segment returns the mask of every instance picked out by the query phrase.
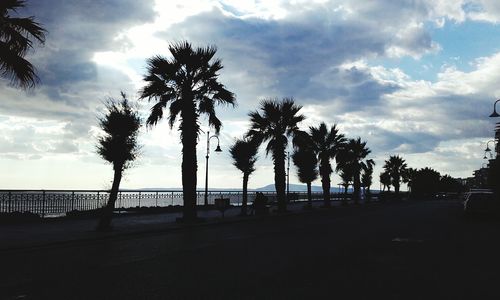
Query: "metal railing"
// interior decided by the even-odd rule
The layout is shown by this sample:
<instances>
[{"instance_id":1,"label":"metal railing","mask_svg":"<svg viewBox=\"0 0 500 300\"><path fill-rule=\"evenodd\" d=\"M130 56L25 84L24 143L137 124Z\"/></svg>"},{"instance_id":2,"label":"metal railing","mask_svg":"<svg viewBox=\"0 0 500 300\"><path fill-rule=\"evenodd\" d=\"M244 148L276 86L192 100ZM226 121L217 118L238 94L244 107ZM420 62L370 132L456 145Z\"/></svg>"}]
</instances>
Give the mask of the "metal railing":
<instances>
[{"instance_id":1,"label":"metal railing","mask_svg":"<svg viewBox=\"0 0 500 300\"><path fill-rule=\"evenodd\" d=\"M72 211L87 211L97 209L106 205L109 197L109 190L0 190L0 213L24 212L28 212L36 214L43 218L48 217L58 217L63 216ZM179 206L183 205L183 195L182 190L123 190L119 192L115 207L119 211L134 208L143 208L158 207ZM231 204L237 206L241 205L242 199L242 191L234 191L220 190L220 191L208 191L208 201L209 205L214 204L216 198L229 198ZM307 192L291 192L288 196L289 202L307 201ZM201 191L197 191L197 205L203 205L205 192ZM262 192L271 201L276 201L276 192ZM248 200L249 204L253 202L256 195L256 191L248 191ZM322 193L314 192L312 195L313 200L317 200L322 199Z\"/></svg>"}]
</instances>

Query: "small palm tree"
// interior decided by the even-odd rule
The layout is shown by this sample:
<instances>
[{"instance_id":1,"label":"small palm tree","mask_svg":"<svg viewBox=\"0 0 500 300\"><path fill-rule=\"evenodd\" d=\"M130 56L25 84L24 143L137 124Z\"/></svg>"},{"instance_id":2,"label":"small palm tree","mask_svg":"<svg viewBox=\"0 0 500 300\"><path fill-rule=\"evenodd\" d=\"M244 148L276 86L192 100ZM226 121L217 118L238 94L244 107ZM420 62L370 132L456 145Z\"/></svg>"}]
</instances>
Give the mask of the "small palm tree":
<instances>
[{"instance_id":1,"label":"small palm tree","mask_svg":"<svg viewBox=\"0 0 500 300\"><path fill-rule=\"evenodd\" d=\"M2 76L10 79L11 84L18 86L24 89L34 87L39 80L35 72L34 66L24 58L28 51L33 48L33 39L43 44L45 41L45 36L46 30L42 28L40 24L34 21L34 17L21 18L12 16L12 12L18 12L16 10L25 6L25 0L2 0L0 3L0 72Z\"/></svg>"},{"instance_id":2,"label":"small palm tree","mask_svg":"<svg viewBox=\"0 0 500 300\"><path fill-rule=\"evenodd\" d=\"M413 181L417 174L417 170L413 168L407 168L402 175L402 182L407 184L408 190L411 194L413 183Z\"/></svg>"},{"instance_id":3,"label":"small palm tree","mask_svg":"<svg viewBox=\"0 0 500 300\"><path fill-rule=\"evenodd\" d=\"M293 162L297 167L297 174L300 182L307 184L307 191L308 203L306 207L308 209L312 208L312 195L311 186L312 182L318 178L317 161L316 155L310 146L310 136L305 133L303 134L306 138L303 143L298 143L297 146L292 155Z\"/></svg>"},{"instance_id":4,"label":"small palm tree","mask_svg":"<svg viewBox=\"0 0 500 300\"><path fill-rule=\"evenodd\" d=\"M394 188L396 195L398 195L403 174L405 174L407 166L404 159L397 155L393 156L390 156L388 161L387 159L385 162L384 167L385 170L389 175L391 179L391 182L394 187Z\"/></svg>"},{"instance_id":5,"label":"small palm tree","mask_svg":"<svg viewBox=\"0 0 500 300\"><path fill-rule=\"evenodd\" d=\"M390 174L386 171L385 171L381 173L380 174L380 182L383 186L383 192L387 188L390 193L391 181L392 183Z\"/></svg>"},{"instance_id":6,"label":"small palm tree","mask_svg":"<svg viewBox=\"0 0 500 300\"><path fill-rule=\"evenodd\" d=\"M112 215L114 210L123 171L129 167L131 162L136 159L139 151L139 147L137 139L141 122L140 118L136 109L130 105L124 93L122 92L122 99L119 103L115 100L111 99L106 103L107 112L105 116L99 119L99 124L104 133L104 135L98 139L97 152L104 159L113 165L114 175L112 186L107 205L103 208L103 213L98 225L98 230L110 229Z\"/></svg>"},{"instance_id":7,"label":"small palm tree","mask_svg":"<svg viewBox=\"0 0 500 300\"><path fill-rule=\"evenodd\" d=\"M342 198L342 203L343 205L347 205L348 189L350 187L348 186L352 184L353 176L351 172L351 170L347 169L343 170L340 170L339 172L339 176L342 181L341 180L340 186L341 184L344 188L344 195Z\"/></svg>"},{"instance_id":8,"label":"small palm tree","mask_svg":"<svg viewBox=\"0 0 500 300\"><path fill-rule=\"evenodd\" d=\"M324 206L329 208L330 204L330 193L331 183L330 176L333 170L330 163L330 160L336 158L338 152L345 141L344 135L339 133L338 128L334 124L329 130L324 122L317 127L309 127L309 133L311 137L311 146L317 157L319 165L319 172L321 179L323 192Z\"/></svg>"},{"instance_id":9,"label":"small palm tree","mask_svg":"<svg viewBox=\"0 0 500 300\"><path fill-rule=\"evenodd\" d=\"M362 142L360 138L355 139L351 139L343 146L339 152L338 157L338 161L337 165L339 169L344 171L348 170L351 175L352 173L353 185L353 199L355 203L358 203L360 197L361 187L360 175L362 170L367 167L364 160L372 151L366 146L366 142Z\"/></svg>"},{"instance_id":10,"label":"small palm tree","mask_svg":"<svg viewBox=\"0 0 500 300\"><path fill-rule=\"evenodd\" d=\"M233 160L233 165L243 173L243 195L241 211L241 215L246 216L247 214L248 197L247 192L249 176L255 171L255 162L257 161L257 157L258 145L250 140L248 139L237 139L233 145L231 146L229 151Z\"/></svg>"},{"instance_id":11,"label":"small palm tree","mask_svg":"<svg viewBox=\"0 0 500 300\"><path fill-rule=\"evenodd\" d=\"M250 129L246 135L259 145L267 141L266 154L271 153L274 165L275 181L275 187L277 195L278 207L279 212L286 212L285 181L285 150L289 142L288 139L300 135L300 131L297 124L306 118L299 113L301 106L295 104L293 99L289 98L285 98L281 101L274 99L263 100L260 105L261 112L257 111L249 113L251 124Z\"/></svg>"},{"instance_id":12,"label":"small palm tree","mask_svg":"<svg viewBox=\"0 0 500 300\"><path fill-rule=\"evenodd\" d=\"M182 42L169 45L169 50L172 56L171 58L156 56L148 60L148 72L144 78L146 85L141 91L141 99L147 99L156 101L146 122L150 126L156 125L164 116L164 110L168 108L168 120L171 129L180 115L179 128L182 146L182 181L184 202L183 209L184 220L190 222L197 219L196 204L197 168L198 168L196 152L198 138L200 131L199 119L202 114L207 115L209 124L219 133L222 123L217 116L215 110L215 105L235 105L235 96L218 81L219 72L223 67L219 59L212 60L216 53L216 47L194 48L187 42Z\"/></svg>"},{"instance_id":13,"label":"small palm tree","mask_svg":"<svg viewBox=\"0 0 500 300\"><path fill-rule=\"evenodd\" d=\"M365 197L366 195L366 201L370 201L371 199L371 193L370 188L372 184L373 172L373 168L375 164L375 163L372 159L368 159L365 163L365 166L362 171L361 178L361 185L363 186Z\"/></svg>"}]
</instances>

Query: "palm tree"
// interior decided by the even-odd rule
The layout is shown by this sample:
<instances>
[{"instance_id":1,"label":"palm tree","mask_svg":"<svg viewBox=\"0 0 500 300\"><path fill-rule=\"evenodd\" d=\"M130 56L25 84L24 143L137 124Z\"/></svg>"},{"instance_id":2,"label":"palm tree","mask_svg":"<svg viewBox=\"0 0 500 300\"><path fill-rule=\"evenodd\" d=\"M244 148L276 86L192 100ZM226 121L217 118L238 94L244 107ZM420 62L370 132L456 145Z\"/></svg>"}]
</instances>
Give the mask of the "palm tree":
<instances>
[{"instance_id":1,"label":"palm tree","mask_svg":"<svg viewBox=\"0 0 500 300\"><path fill-rule=\"evenodd\" d=\"M394 155L396 156L391 156L388 158L390 159L385 161L384 169L389 175L391 179L391 182L394 187L396 195L400 194L399 193L400 185L403 174L405 174L407 166L404 159L399 156L400 155Z\"/></svg>"},{"instance_id":2,"label":"palm tree","mask_svg":"<svg viewBox=\"0 0 500 300\"><path fill-rule=\"evenodd\" d=\"M367 167L366 162L362 160L371 153L371 150L366 146L366 142L362 142L360 138L356 139L350 139L340 150L338 154L337 169L347 171L345 170L349 170L349 173L352 174L353 186L353 199L355 203L358 203L360 197L361 187L361 183L360 178L361 170Z\"/></svg>"},{"instance_id":3,"label":"palm tree","mask_svg":"<svg viewBox=\"0 0 500 300\"><path fill-rule=\"evenodd\" d=\"M112 186L107 205L103 208L103 213L98 225L98 230L110 229L111 220L122 176L123 171L129 167L131 162L137 157L139 150L137 139L141 124L141 120L136 109L130 105L124 93L122 92L122 99L119 103L115 100L111 99L106 103L107 112L105 116L99 119L99 124L105 135L98 139L97 152L104 159L113 165L114 175Z\"/></svg>"},{"instance_id":4,"label":"palm tree","mask_svg":"<svg viewBox=\"0 0 500 300\"><path fill-rule=\"evenodd\" d=\"M247 214L247 208L248 202L247 189L249 177L255 170L255 164L257 157L258 145L250 140L248 139L237 139L233 145L231 146L229 151L233 160L233 165L243 173L243 195L241 211L241 215L246 216Z\"/></svg>"},{"instance_id":5,"label":"palm tree","mask_svg":"<svg viewBox=\"0 0 500 300\"><path fill-rule=\"evenodd\" d=\"M403 174L402 175L402 182L407 184L408 190L411 193L412 188L414 179L417 174L417 170L413 168L406 168Z\"/></svg>"},{"instance_id":6,"label":"palm tree","mask_svg":"<svg viewBox=\"0 0 500 300\"><path fill-rule=\"evenodd\" d=\"M317 164L317 158L314 152L311 148L309 143L310 137L307 133L303 133L306 138L304 142L298 144L292 156L293 161L297 168L297 174L300 182L307 184L307 191L308 203L306 208L312 208L312 204L311 185L313 181L317 179L318 175Z\"/></svg>"},{"instance_id":7,"label":"palm tree","mask_svg":"<svg viewBox=\"0 0 500 300\"><path fill-rule=\"evenodd\" d=\"M218 81L218 73L223 67L219 59L212 60L216 52L216 48L212 46L193 49L190 43L185 42L171 44L169 48L172 58L157 56L150 58L147 62L147 74L144 78L146 85L141 91L141 99L153 100L157 102L152 108L146 123L150 126L156 125L163 117L164 109L168 109L168 120L171 129L180 115L179 128L182 146L182 181L184 202L183 215L185 221L193 221L197 219L196 206L197 164L196 149L200 130L199 119L201 114L207 115L209 124L218 133L222 125L215 112L215 106L220 104L235 105L235 96Z\"/></svg>"},{"instance_id":8,"label":"palm tree","mask_svg":"<svg viewBox=\"0 0 500 300\"><path fill-rule=\"evenodd\" d=\"M311 146L317 156L319 164L319 173L321 177L324 203L325 208L330 206L330 189L331 185L330 176L333 170L330 163L330 160L335 158L339 150L345 141L344 135L342 135L334 124L329 131L325 123L321 123L318 127L309 127L309 133L311 137Z\"/></svg>"},{"instance_id":9,"label":"palm tree","mask_svg":"<svg viewBox=\"0 0 500 300\"><path fill-rule=\"evenodd\" d=\"M344 195L342 198L342 203L343 205L347 205L348 201L347 203L348 189L350 184L351 185L353 178L353 174L352 176L351 170L347 169L343 170L340 170L339 173L339 177L340 177L342 181L340 184L341 185L344 187Z\"/></svg>"},{"instance_id":10,"label":"palm tree","mask_svg":"<svg viewBox=\"0 0 500 300\"><path fill-rule=\"evenodd\" d=\"M390 175L387 171L383 171L385 172L380 173L380 182L383 186L383 191L385 191L386 186L387 188L390 193L391 179Z\"/></svg>"},{"instance_id":11,"label":"palm tree","mask_svg":"<svg viewBox=\"0 0 500 300\"><path fill-rule=\"evenodd\" d=\"M33 48L33 38L44 45L46 32L39 23L35 22L33 16L25 18L13 17L12 13L25 6L25 0L2 0L0 3L0 71L3 77L9 78L11 83L24 89L34 87L39 80L35 72L34 66L24 58L28 51Z\"/></svg>"},{"instance_id":12,"label":"palm tree","mask_svg":"<svg viewBox=\"0 0 500 300\"><path fill-rule=\"evenodd\" d=\"M285 98L280 102L276 99L269 99L261 102L260 107L262 114L258 111L249 113L251 124L250 129L246 135L260 145L267 141L266 154L271 153L274 165L274 177L278 203L278 212L286 212L285 183L285 150L288 144L288 138L294 138L302 133L298 127L298 123L305 119L304 115L298 114L302 107L295 104L293 99L289 98Z\"/></svg>"},{"instance_id":13,"label":"palm tree","mask_svg":"<svg viewBox=\"0 0 500 300\"><path fill-rule=\"evenodd\" d=\"M365 166L362 171L361 178L361 184L363 188L363 192L366 198L366 202L371 200L371 193L370 189L372 184L373 174L373 168L375 165L375 163L373 159L369 159L365 161Z\"/></svg>"}]
</instances>

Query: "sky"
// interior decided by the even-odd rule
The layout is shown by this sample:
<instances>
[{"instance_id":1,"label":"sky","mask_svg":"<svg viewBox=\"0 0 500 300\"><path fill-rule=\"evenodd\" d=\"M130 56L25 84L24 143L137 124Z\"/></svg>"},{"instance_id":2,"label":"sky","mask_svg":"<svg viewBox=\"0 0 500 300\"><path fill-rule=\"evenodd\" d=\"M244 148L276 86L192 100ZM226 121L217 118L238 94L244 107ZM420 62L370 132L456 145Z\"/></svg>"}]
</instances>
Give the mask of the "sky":
<instances>
[{"instance_id":1,"label":"sky","mask_svg":"<svg viewBox=\"0 0 500 300\"><path fill-rule=\"evenodd\" d=\"M454 177L468 177L482 165L486 141L493 138L494 119L488 118L494 102L500 95L500 4L497 0L386 0L368 1L348 0L241 1L189 0L53 0L33 1L17 13L22 16L34 16L48 31L45 46L37 45L27 58L36 66L41 82L35 89L25 91L9 86L7 80L0 79L0 181L0 189L110 189L113 168L96 154L96 142L99 135L98 119L103 113L103 101L111 97L118 99L122 90L138 105L145 119L153 103L137 99L146 71L146 60L155 55L169 56L168 44L186 40L197 46L215 45L225 68L220 71L219 80L236 95L238 106L216 108L223 127L220 134L221 153L214 153L215 139L211 140L209 184L211 188L240 188L242 175L232 164L228 149L235 139L243 136L249 125L248 113L257 109L263 99L293 97L307 119L299 125L303 129L323 123L336 124L347 137L365 140L375 161L374 188L378 188L378 176L385 161L391 155L400 155L413 168L430 167ZM142 128L140 140L142 147L140 158L125 173L121 188L181 188L181 147L178 130L161 121L155 128ZM273 183L272 160L261 150L256 171L250 179L249 188L256 188ZM207 120L201 117L202 130L198 146L198 187L204 187ZM292 165L290 183L299 183ZM339 184L338 176L333 175L332 186Z\"/></svg>"}]
</instances>

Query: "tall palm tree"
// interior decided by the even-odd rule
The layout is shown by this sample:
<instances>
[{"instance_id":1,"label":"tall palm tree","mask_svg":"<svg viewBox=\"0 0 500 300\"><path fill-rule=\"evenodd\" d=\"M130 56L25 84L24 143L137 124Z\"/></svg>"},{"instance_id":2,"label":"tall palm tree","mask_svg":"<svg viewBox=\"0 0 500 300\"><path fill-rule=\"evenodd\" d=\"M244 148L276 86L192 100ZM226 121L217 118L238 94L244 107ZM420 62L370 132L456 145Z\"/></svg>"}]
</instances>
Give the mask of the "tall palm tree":
<instances>
[{"instance_id":1,"label":"tall palm tree","mask_svg":"<svg viewBox=\"0 0 500 300\"><path fill-rule=\"evenodd\" d=\"M293 162L297 167L297 174L300 182L307 184L307 191L308 203L306 208L312 208L312 200L311 185L313 181L317 179L318 175L317 164L317 158L313 150L311 149L309 140L310 140L309 134L303 133L306 138L304 142L298 143L296 148L292 156Z\"/></svg>"},{"instance_id":2,"label":"tall palm tree","mask_svg":"<svg viewBox=\"0 0 500 300\"><path fill-rule=\"evenodd\" d=\"M385 191L386 186L389 192L390 192L391 181L391 177L389 173L387 171L383 171L385 172L380 173L380 182L383 186L383 191Z\"/></svg>"},{"instance_id":3,"label":"tall palm tree","mask_svg":"<svg viewBox=\"0 0 500 300\"><path fill-rule=\"evenodd\" d=\"M2 76L10 79L11 84L18 86L24 89L34 87L39 80L35 72L34 66L24 58L28 51L33 48L33 39L43 44L45 41L45 36L46 30L42 28L40 24L34 21L34 16L25 18L15 17L11 14L26 5L24 0L2 0L0 3L0 72Z\"/></svg>"},{"instance_id":4,"label":"tall palm tree","mask_svg":"<svg viewBox=\"0 0 500 300\"><path fill-rule=\"evenodd\" d=\"M147 74L144 78L146 85L141 91L141 99L147 99L156 101L146 122L150 126L156 125L164 115L164 110L168 108L168 120L171 129L180 115L179 128L182 146L182 180L184 203L183 210L184 220L191 221L197 219L196 206L197 164L196 150L198 137L200 132L199 119L202 114L207 115L209 125L214 128L217 134L220 130L222 124L216 115L215 106L221 104L234 106L236 100L234 94L226 89L218 80L219 72L223 67L219 59L213 59L217 49L213 46L193 49L190 43L184 42L170 44L169 49L172 58L157 56L150 58L147 62Z\"/></svg>"},{"instance_id":5,"label":"tall palm tree","mask_svg":"<svg viewBox=\"0 0 500 300\"><path fill-rule=\"evenodd\" d=\"M362 169L367 167L365 161L363 161L372 151L366 146L366 142L362 142L360 138L355 139L350 139L341 149L338 154L338 158L337 165L340 170L349 170L349 173L352 174L353 184L353 199L355 203L358 203L360 197L361 187L360 175Z\"/></svg>"},{"instance_id":6,"label":"tall palm tree","mask_svg":"<svg viewBox=\"0 0 500 300\"><path fill-rule=\"evenodd\" d=\"M233 165L243 173L243 195L241 211L241 215L247 215L247 211L248 199L247 190L249 177L255 170L255 163L257 160L258 145L252 141L248 139L237 139L233 145L231 146L229 151L233 160Z\"/></svg>"},{"instance_id":7,"label":"tall palm tree","mask_svg":"<svg viewBox=\"0 0 500 300\"><path fill-rule=\"evenodd\" d=\"M365 197L366 195L366 201L370 201L371 197L371 193L370 188L372 184L373 174L373 168L375 164L375 162L371 159L369 159L365 161L365 166L362 171L361 178L361 185L363 186Z\"/></svg>"},{"instance_id":8,"label":"tall palm tree","mask_svg":"<svg viewBox=\"0 0 500 300\"><path fill-rule=\"evenodd\" d=\"M286 211L285 185L285 150L289 142L288 139L297 137L301 132L298 127L298 123L306 118L298 112L303 107L295 104L293 99L289 98L285 98L280 101L276 99L270 99L262 101L260 105L261 112L257 111L249 113L251 123L250 130L246 133L248 137L260 144L268 141L266 148L266 154L271 153L274 165L274 177L278 203L278 211L282 212Z\"/></svg>"},{"instance_id":9,"label":"tall palm tree","mask_svg":"<svg viewBox=\"0 0 500 300\"><path fill-rule=\"evenodd\" d=\"M388 158L390 159L385 161L384 168L385 170L389 175L391 179L391 182L394 187L396 195L400 194L399 193L400 185L403 174L405 174L407 166L404 159L399 156L400 155L394 155L396 156L391 156Z\"/></svg>"},{"instance_id":10,"label":"tall palm tree","mask_svg":"<svg viewBox=\"0 0 500 300\"><path fill-rule=\"evenodd\" d=\"M311 146L317 156L319 165L319 173L321 178L323 193L324 203L325 208L330 206L330 189L331 185L330 176L333 170L330 163L330 160L336 158L338 152L345 141L344 135L339 133L338 128L334 124L329 130L324 122L317 127L309 127L309 133L311 137Z\"/></svg>"},{"instance_id":11,"label":"tall palm tree","mask_svg":"<svg viewBox=\"0 0 500 300\"><path fill-rule=\"evenodd\" d=\"M107 204L103 209L103 213L98 225L98 230L104 230L110 228L112 215L114 210L123 171L129 167L131 162L137 157L140 148L137 139L141 124L141 120L136 109L130 105L124 93L122 92L122 99L119 103L115 100L111 99L106 103L107 112L105 116L99 119L99 124L104 133L104 135L98 139L97 152L104 159L113 165L114 175L112 186Z\"/></svg>"}]
</instances>

